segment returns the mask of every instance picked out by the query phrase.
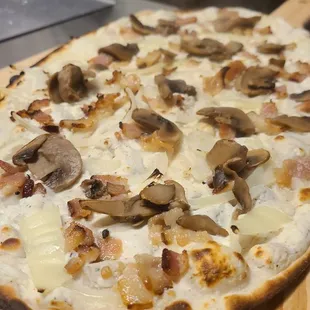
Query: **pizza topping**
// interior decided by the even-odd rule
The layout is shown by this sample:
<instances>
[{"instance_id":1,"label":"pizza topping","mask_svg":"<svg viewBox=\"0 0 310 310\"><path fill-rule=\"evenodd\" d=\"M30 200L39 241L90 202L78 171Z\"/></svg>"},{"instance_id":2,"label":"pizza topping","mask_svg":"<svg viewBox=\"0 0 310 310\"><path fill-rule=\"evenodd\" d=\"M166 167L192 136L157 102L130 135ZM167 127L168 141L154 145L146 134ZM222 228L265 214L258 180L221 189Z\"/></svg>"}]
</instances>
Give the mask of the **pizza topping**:
<instances>
[{"instance_id":1,"label":"pizza topping","mask_svg":"<svg viewBox=\"0 0 310 310\"><path fill-rule=\"evenodd\" d=\"M255 31L262 35L268 35L273 33L271 27L269 26L264 27L259 29L255 29L257 30Z\"/></svg>"},{"instance_id":2,"label":"pizza topping","mask_svg":"<svg viewBox=\"0 0 310 310\"><path fill-rule=\"evenodd\" d=\"M165 248L162 253L161 266L163 270L174 282L178 282L183 275L188 271L189 267L189 260L188 255L186 250L183 250L181 254Z\"/></svg>"},{"instance_id":3,"label":"pizza topping","mask_svg":"<svg viewBox=\"0 0 310 310\"><path fill-rule=\"evenodd\" d=\"M171 180L166 180L165 183L167 185L174 185L175 187L175 194L173 199L169 204L169 209L177 208L181 208L183 210L188 210L190 207L187 200L185 195L185 191L182 185L179 183L175 181Z\"/></svg>"},{"instance_id":4,"label":"pizza topping","mask_svg":"<svg viewBox=\"0 0 310 310\"><path fill-rule=\"evenodd\" d=\"M263 115L259 115L253 111L252 111L248 113L247 114L253 123L256 129L256 132L267 133L265 134L271 135L275 135L280 133L281 131L282 133L281 127L273 124L266 119Z\"/></svg>"},{"instance_id":5,"label":"pizza topping","mask_svg":"<svg viewBox=\"0 0 310 310\"><path fill-rule=\"evenodd\" d=\"M119 125L120 128L124 136L128 138L129 139L137 139L141 137L144 132L143 128L137 124L135 123L124 123L120 122Z\"/></svg>"},{"instance_id":6,"label":"pizza topping","mask_svg":"<svg viewBox=\"0 0 310 310\"><path fill-rule=\"evenodd\" d=\"M152 292L157 295L162 295L165 289L172 288L173 286L172 280L170 278L164 271L162 267L162 262L160 257L154 257L148 254L139 254L135 256L135 260L137 264L137 267L139 271L139 276L142 280L146 288Z\"/></svg>"},{"instance_id":7,"label":"pizza topping","mask_svg":"<svg viewBox=\"0 0 310 310\"><path fill-rule=\"evenodd\" d=\"M180 27L176 23L176 21L167 20L161 19L159 19L158 24L156 28L156 31L161 34L161 35L166 36L177 33Z\"/></svg>"},{"instance_id":8,"label":"pizza topping","mask_svg":"<svg viewBox=\"0 0 310 310\"><path fill-rule=\"evenodd\" d=\"M228 233L225 229L221 227L208 216L206 215L184 215L177 219L177 224L187 229L189 229L195 231L207 231L209 234L214 235L219 235L223 237L227 237Z\"/></svg>"},{"instance_id":9,"label":"pizza topping","mask_svg":"<svg viewBox=\"0 0 310 310\"><path fill-rule=\"evenodd\" d=\"M27 164L28 168L35 177L43 181L48 186L57 192L65 189L72 185L80 176L82 172L82 161L80 155L71 142L58 135L41 135L36 138L19 150L13 157L13 162L18 165L23 165Z\"/></svg>"},{"instance_id":10,"label":"pizza topping","mask_svg":"<svg viewBox=\"0 0 310 310\"><path fill-rule=\"evenodd\" d=\"M94 179L90 179L88 180L84 180L81 184L81 186L84 191L86 197L90 199L97 199L107 194L107 188L100 180Z\"/></svg>"},{"instance_id":11,"label":"pizza topping","mask_svg":"<svg viewBox=\"0 0 310 310\"><path fill-rule=\"evenodd\" d=\"M307 91L304 91L300 93L294 93L290 95L290 98L298 102L301 102L310 101L310 90L305 90Z\"/></svg>"},{"instance_id":12,"label":"pizza topping","mask_svg":"<svg viewBox=\"0 0 310 310\"><path fill-rule=\"evenodd\" d=\"M82 209L82 208L79 201L81 200L77 198L75 199L73 199L67 202L68 209L71 217L74 219L88 218L91 214L92 212L89 210Z\"/></svg>"},{"instance_id":13,"label":"pizza topping","mask_svg":"<svg viewBox=\"0 0 310 310\"><path fill-rule=\"evenodd\" d=\"M85 263L84 262L81 258L77 257L72 257L65 266L64 268L66 269L67 273L71 275L75 275L81 271Z\"/></svg>"},{"instance_id":14,"label":"pizza topping","mask_svg":"<svg viewBox=\"0 0 310 310\"><path fill-rule=\"evenodd\" d=\"M221 92L225 87L225 77L228 71L229 71L229 67L227 66L219 70L215 75L211 77L204 77L203 80L203 87L204 91L212 96L214 96Z\"/></svg>"},{"instance_id":15,"label":"pizza topping","mask_svg":"<svg viewBox=\"0 0 310 310\"><path fill-rule=\"evenodd\" d=\"M220 32L228 32L232 31L236 29L244 31L247 29L253 29L258 22L260 21L261 17L262 16L255 16L247 18L241 17L240 17L238 12L226 10L220 10L218 16L219 14L218 19L216 19L213 23L215 31Z\"/></svg>"},{"instance_id":16,"label":"pizza topping","mask_svg":"<svg viewBox=\"0 0 310 310\"><path fill-rule=\"evenodd\" d=\"M105 53L100 53L99 55L95 57L88 60L89 66L90 64L89 68L93 68L99 70L103 70L108 68L110 64L114 61L114 57Z\"/></svg>"},{"instance_id":17,"label":"pizza topping","mask_svg":"<svg viewBox=\"0 0 310 310\"><path fill-rule=\"evenodd\" d=\"M149 201L152 203L159 205L164 205L168 204L172 200L175 195L175 187L173 184L169 185L163 184L150 184L152 185L148 186L141 191L140 195L142 199Z\"/></svg>"},{"instance_id":18,"label":"pizza topping","mask_svg":"<svg viewBox=\"0 0 310 310\"><path fill-rule=\"evenodd\" d=\"M51 77L48 82L48 90L51 100L56 103L67 102L72 103L78 101L87 95L87 88L85 82L83 73L80 67L76 66L72 64L67 64L69 65L64 66L61 71L54 73Z\"/></svg>"},{"instance_id":19,"label":"pizza topping","mask_svg":"<svg viewBox=\"0 0 310 310\"><path fill-rule=\"evenodd\" d=\"M284 59L280 59L272 58L269 60L269 64L273 66L279 67L280 68L284 68L286 60Z\"/></svg>"},{"instance_id":20,"label":"pizza topping","mask_svg":"<svg viewBox=\"0 0 310 310\"><path fill-rule=\"evenodd\" d=\"M177 300L179 301L176 301L164 308L166 309L163 310L192 310L192 308L188 302L181 300Z\"/></svg>"},{"instance_id":21,"label":"pizza topping","mask_svg":"<svg viewBox=\"0 0 310 310\"><path fill-rule=\"evenodd\" d=\"M278 110L276 105L275 102L274 102L270 100L269 102L265 102L263 103L260 111L260 115L267 118L272 118L277 116L278 114Z\"/></svg>"},{"instance_id":22,"label":"pizza topping","mask_svg":"<svg viewBox=\"0 0 310 310\"><path fill-rule=\"evenodd\" d=\"M134 55L135 56L139 51L139 48L137 44L133 43L127 44L126 46L118 43L114 43L110 45L109 45L98 50L98 54L100 55L101 53L110 55L111 56L115 59L119 61L130 61Z\"/></svg>"},{"instance_id":23,"label":"pizza topping","mask_svg":"<svg viewBox=\"0 0 310 310\"><path fill-rule=\"evenodd\" d=\"M175 21L178 26L188 25L189 24L196 23L197 21L197 17L193 16L188 16L190 17L177 17Z\"/></svg>"},{"instance_id":24,"label":"pizza topping","mask_svg":"<svg viewBox=\"0 0 310 310\"><path fill-rule=\"evenodd\" d=\"M196 91L195 87L186 84L186 82L182 80L169 80L162 74L155 76L154 81L155 79L155 83L158 87L159 92L162 99L169 105L171 105L175 104L175 98L173 97L173 93L179 93L186 94L190 96L196 96Z\"/></svg>"},{"instance_id":25,"label":"pizza topping","mask_svg":"<svg viewBox=\"0 0 310 310\"><path fill-rule=\"evenodd\" d=\"M259 95L268 94L274 91L275 87L275 79L277 72L272 70L267 67L252 66L245 70L245 71L236 81L235 87L244 94L250 97L258 96Z\"/></svg>"},{"instance_id":26,"label":"pizza topping","mask_svg":"<svg viewBox=\"0 0 310 310\"><path fill-rule=\"evenodd\" d=\"M133 30L140 34L145 35L147 35L156 33L156 29L153 27L148 26L141 23L141 22L135 15L131 14L130 16L130 20Z\"/></svg>"},{"instance_id":27,"label":"pizza topping","mask_svg":"<svg viewBox=\"0 0 310 310\"><path fill-rule=\"evenodd\" d=\"M150 52L144 57L138 57L136 60L136 64L138 68L143 68L150 67L159 62L160 59L162 54L160 50L155 50L151 52Z\"/></svg>"},{"instance_id":28,"label":"pizza topping","mask_svg":"<svg viewBox=\"0 0 310 310\"><path fill-rule=\"evenodd\" d=\"M297 106L297 110L298 110L305 113L310 113L310 100L308 101L306 101L302 103Z\"/></svg>"},{"instance_id":29,"label":"pizza topping","mask_svg":"<svg viewBox=\"0 0 310 310\"><path fill-rule=\"evenodd\" d=\"M226 107L211 107L209 108L203 108L196 113L199 115L203 115L206 121L212 124L225 124L236 130L239 135L243 136L247 136L251 135L255 133L255 128L250 118L241 110L236 108Z\"/></svg>"},{"instance_id":30,"label":"pizza topping","mask_svg":"<svg viewBox=\"0 0 310 310\"><path fill-rule=\"evenodd\" d=\"M31 308L27 306L27 304L18 298L14 288L12 286L8 285L0 285L0 296L1 308L4 310L31 310Z\"/></svg>"},{"instance_id":31,"label":"pizza topping","mask_svg":"<svg viewBox=\"0 0 310 310\"><path fill-rule=\"evenodd\" d=\"M122 253L123 249L122 241L120 239L109 236L107 238L101 239L101 238L97 240L100 252L99 256L100 260L114 260L119 259Z\"/></svg>"},{"instance_id":32,"label":"pizza topping","mask_svg":"<svg viewBox=\"0 0 310 310\"><path fill-rule=\"evenodd\" d=\"M269 43L265 42L257 47L257 51L264 54L278 54L282 52L287 47L284 45L272 43Z\"/></svg>"},{"instance_id":33,"label":"pizza topping","mask_svg":"<svg viewBox=\"0 0 310 310\"><path fill-rule=\"evenodd\" d=\"M283 99L288 97L287 88L285 85L282 85L277 87L276 86L275 90L277 98L278 99Z\"/></svg>"},{"instance_id":34,"label":"pizza topping","mask_svg":"<svg viewBox=\"0 0 310 310\"><path fill-rule=\"evenodd\" d=\"M274 125L280 126L282 130L286 131L287 130L295 132L310 132L310 117L304 116L303 117L293 116L281 115L274 118L272 118L268 119L269 122Z\"/></svg>"},{"instance_id":35,"label":"pizza topping","mask_svg":"<svg viewBox=\"0 0 310 310\"><path fill-rule=\"evenodd\" d=\"M298 72L302 73L300 74L310 75L310 63L303 62L299 61L298 62L297 60L296 65L298 69Z\"/></svg>"}]
</instances>

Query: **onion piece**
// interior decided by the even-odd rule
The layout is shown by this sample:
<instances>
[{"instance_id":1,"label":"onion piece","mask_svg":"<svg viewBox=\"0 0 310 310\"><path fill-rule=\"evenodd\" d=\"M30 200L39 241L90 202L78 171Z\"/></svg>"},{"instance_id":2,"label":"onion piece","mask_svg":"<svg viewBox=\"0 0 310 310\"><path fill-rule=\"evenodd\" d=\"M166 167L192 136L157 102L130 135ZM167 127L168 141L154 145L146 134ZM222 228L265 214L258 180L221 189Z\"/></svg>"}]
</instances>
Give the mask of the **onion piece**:
<instances>
[{"instance_id":1,"label":"onion piece","mask_svg":"<svg viewBox=\"0 0 310 310\"><path fill-rule=\"evenodd\" d=\"M239 216L238 220L234 221L233 225L237 226L238 230L239 230L239 234L248 235L253 235L264 234L275 231L279 230L283 225L291 221L291 218L285 213L275 208L266 206L257 206L243 216Z\"/></svg>"},{"instance_id":2,"label":"onion piece","mask_svg":"<svg viewBox=\"0 0 310 310\"><path fill-rule=\"evenodd\" d=\"M23 127L31 132L39 134L46 134L46 131L43 130L38 127L34 126L36 125L31 124L31 122L24 119L19 116L16 112L12 112L12 116L15 120L17 124Z\"/></svg>"}]
</instances>

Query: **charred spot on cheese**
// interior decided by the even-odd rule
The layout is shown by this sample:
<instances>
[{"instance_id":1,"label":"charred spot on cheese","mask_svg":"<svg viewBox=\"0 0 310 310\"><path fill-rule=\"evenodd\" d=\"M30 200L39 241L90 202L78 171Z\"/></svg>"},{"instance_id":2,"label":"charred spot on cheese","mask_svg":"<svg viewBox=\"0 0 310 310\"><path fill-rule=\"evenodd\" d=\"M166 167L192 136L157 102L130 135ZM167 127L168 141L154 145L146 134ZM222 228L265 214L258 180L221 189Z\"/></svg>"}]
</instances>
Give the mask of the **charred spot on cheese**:
<instances>
[{"instance_id":1,"label":"charred spot on cheese","mask_svg":"<svg viewBox=\"0 0 310 310\"><path fill-rule=\"evenodd\" d=\"M198 278L201 286L206 286L212 288L218 285L222 282L228 285L233 286L245 280L248 274L248 266L240 253L235 254L232 250L213 241L209 241L206 248L194 250L190 253L192 260L193 260L196 272L193 275Z\"/></svg>"},{"instance_id":2,"label":"charred spot on cheese","mask_svg":"<svg viewBox=\"0 0 310 310\"><path fill-rule=\"evenodd\" d=\"M69 65L64 66L61 71L54 73L50 78L48 82L48 90L51 100L56 103L67 102L71 103L76 102L80 100L87 95L87 88L85 83L85 79L81 68L72 64L67 64Z\"/></svg>"},{"instance_id":3,"label":"charred spot on cheese","mask_svg":"<svg viewBox=\"0 0 310 310\"><path fill-rule=\"evenodd\" d=\"M27 165L28 168L37 179L41 180L48 186L52 188L55 192L61 191L71 186L79 178L82 173L82 160L80 154L70 141L58 135L49 135L48 134L39 136L23 147L13 156L13 161L16 165L23 166Z\"/></svg>"},{"instance_id":4,"label":"charred spot on cheese","mask_svg":"<svg viewBox=\"0 0 310 310\"><path fill-rule=\"evenodd\" d=\"M4 250L5 251L13 251L18 250L21 246L21 241L17 238L11 238L7 239L1 243L0 244L0 249Z\"/></svg>"},{"instance_id":5,"label":"charred spot on cheese","mask_svg":"<svg viewBox=\"0 0 310 310\"><path fill-rule=\"evenodd\" d=\"M299 200L302 201L309 201L310 199L310 189L309 187L307 188L302 188L299 192Z\"/></svg>"},{"instance_id":6,"label":"charred spot on cheese","mask_svg":"<svg viewBox=\"0 0 310 310\"><path fill-rule=\"evenodd\" d=\"M6 285L0 285L0 308L4 310L31 310L23 301L18 298L16 294L14 289L10 286Z\"/></svg>"},{"instance_id":7,"label":"charred spot on cheese","mask_svg":"<svg viewBox=\"0 0 310 310\"><path fill-rule=\"evenodd\" d=\"M176 301L166 307L165 306L165 310L192 310L192 308L188 302L187 301L179 300L177 301Z\"/></svg>"}]
</instances>

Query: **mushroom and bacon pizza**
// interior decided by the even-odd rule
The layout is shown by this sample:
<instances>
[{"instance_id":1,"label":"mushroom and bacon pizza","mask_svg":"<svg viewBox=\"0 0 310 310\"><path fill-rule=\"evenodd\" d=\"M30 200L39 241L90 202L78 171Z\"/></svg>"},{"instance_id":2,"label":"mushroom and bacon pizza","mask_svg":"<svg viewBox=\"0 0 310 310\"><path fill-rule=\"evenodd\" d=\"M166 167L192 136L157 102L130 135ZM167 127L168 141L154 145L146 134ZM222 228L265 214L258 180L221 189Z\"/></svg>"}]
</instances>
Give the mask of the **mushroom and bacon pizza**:
<instances>
[{"instance_id":1,"label":"mushroom and bacon pizza","mask_svg":"<svg viewBox=\"0 0 310 310\"><path fill-rule=\"evenodd\" d=\"M0 309L94 310L105 309L153 309L174 310L251 309L287 287L295 277L305 270L309 262L310 224L310 37L304 30L291 28L285 21L243 9L224 9L209 8L195 12L141 12L119 20L80 38L73 40L12 80L7 89L2 90L1 108L0 183L1 196L0 219Z\"/></svg>"}]
</instances>

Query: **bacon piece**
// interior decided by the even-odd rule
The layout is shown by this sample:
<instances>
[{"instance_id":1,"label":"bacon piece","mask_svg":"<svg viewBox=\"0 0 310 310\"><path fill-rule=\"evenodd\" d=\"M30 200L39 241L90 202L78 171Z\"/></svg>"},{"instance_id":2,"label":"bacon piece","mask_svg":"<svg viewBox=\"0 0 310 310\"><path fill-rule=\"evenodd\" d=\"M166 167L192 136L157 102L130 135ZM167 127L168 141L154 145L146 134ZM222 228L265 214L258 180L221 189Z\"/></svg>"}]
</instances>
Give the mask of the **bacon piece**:
<instances>
[{"instance_id":1,"label":"bacon piece","mask_svg":"<svg viewBox=\"0 0 310 310\"><path fill-rule=\"evenodd\" d=\"M128 191L125 186L125 185L118 184L107 182L107 190L109 194L113 197L114 196L123 195L121 194L126 194Z\"/></svg>"},{"instance_id":2,"label":"bacon piece","mask_svg":"<svg viewBox=\"0 0 310 310\"><path fill-rule=\"evenodd\" d=\"M161 265L161 258L152 256L148 254L140 254L135 256L135 258L139 272L139 275L147 289L151 291L157 295L162 295L165 289L172 288L173 286L172 280L168 276L164 271Z\"/></svg>"},{"instance_id":3,"label":"bacon piece","mask_svg":"<svg viewBox=\"0 0 310 310\"><path fill-rule=\"evenodd\" d=\"M88 62L91 66L92 67L100 69L104 69L108 68L110 64L114 61L114 59L113 57L109 55L104 53L100 53L99 55L95 57L88 60Z\"/></svg>"},{"instance_id":4,"label":"bacon piece","mask_svg":"<svg viewBox=\"0 0 310 310\"><path fill-rule=\"evenodd\" d=\"M114 260L119 259L122 254L123 249L122 242L120 239L108 236L107 238L98 240L98 244L100 251L100 260Z\"/></svg>"},{"instance_id":5,"label":"bacon piece","mask_svg":"<svg viewBox=\"0 0 310 310\"><path fill-rule=\"evenodd\" d=\"M95 240L92 231L88 228L76 222L72 222L69 227L67 227L64 233L65 241L65 248L67 252L69 252L77 248L77 247L81 245L85 245L89 246L93 245Z\"/></svg>"},{"instance_id":6,"label":"bacon piece","mask_svg":"<svg viewBox=\"0 0 310 310\"><path fill-rule=\"evenodd\" d=\"M74 219L88 218L92 213L92 211L84 209L81 208L79 201L81 199L75 198L77 199L73 199L67 202L68 209L71 216Z\"/></svg>"},{"instance_id":7,"label":"bacon piece","mask_svg":"<svg viewBox=\"0 0 310 310\"><path fill-rule=\"evenodd\" d=\"M305 113L310 113L310 101L306 101L302 103L297 106L297 110L298 110Z\"/></svg>"},{"instance_id":8,"label":"bacon piece","mask_svg":"<svg viewBox=\"0 0 310 310\"><path fill-rule=\"evenodd\" d=\"M120 128L125 137L126 137L129 139L136 139L140 138L144 131L138 124L134 123L122 123L121 121L120 126Z\"/></svg>"},{"instance_id":9,"label":"bacon piece","mask_svg":"<svg viewBox=\"0 0 310 310\"><path fill-rule=\"evenodd\" d=\"M27 111L31 113L32 112L41 110L41 108L49 106L50 102L49 99L43 99L39 100L36 100L31 103L28 108Z\"/></svg>"},{"instance_id":10,"label":"bacon piece","mask_svg":"<svg viewBox=\"0 0 310 310\"><path fill-rule=\"evenodd\" d=\"M310 180L310 156L306 156L304 157L300 156L293 159L288 159L283 161L282 168L279 168L275 169L276 180L278 185L281 187L291 187L292 176L303 180Z\"/></svg>"},{"instance_id":11,"label":"bacon piece","mask_svg":"<svg viewBox=\"0 0 310 310\"><path fill-rule=\"evenodd\" d=\"M283 78L283 79L299 83L300 83L308 76L305 74L303 74L299 72L296 72L290 73L284 70L281 70L279 73L279 77Z\"/></svg>"},{"instance_id":12,"label":"bacon piece","mask_svg":"<svg viewBox=\"0 0 310 310\"><path fill-rule=\"evenodd\" d=\"M230 126L226 124L218 124L219 134L220 138L223 139L234 139L236 136L236 131Z\"/></svg>"},{"instance_id":13,"label":"bacon piece","mask_svg":"<svg viewBox=\"0 0 310 310\"><path fill-rule=\"evenodd\" d=\"M278 110L276 104L272 101L268 102L266 102L262 104L262 109L261 107L260 115L264 117L265 118L273 118L277 116L278 114Z\"/></svg>"},{"instance_id":14,"label":"bacon piece","mask_svg":"<svg viewBox=\"0 0 310 310\"><path fill-rule=\"evenodd\" d=\"M275 88L277 99L282 99L287 98L288 94L287 91L287 87L284 85L280 85L282 86L279 86Z\"/></svg>"},{"instance_id":15,"label":"bacon piece","mask_svg":"<svg viewBox=\"0 0 310 310\"><path fill-rule=\"evenodd\" d=\"M114 70L112 73L112 77L111 79L107 79L105 83L108 85L111 85L116 83L119 84L123 75L121 71Z\"/></svg>"},{"instance_id":16,"label":"bacon piece","mask_svg":"<svg viewBox=\"0 0 310 310\"><path fill-rule=\"evenodd\" d=\"M153 304L153 295L145 286L143 282L139 276L139 271L136 264L128 264L123 271L122 277L120 279L117 286L123 302L129 309L147 309L152 308Z\"/></svg>"},{"instance_id":17,"label":"bacon piece","mask_svg":"<svg viewBox=\"0 0 310 310\"><path fill-rule=\"evenodd\" d=\"M187 251L185 250L180 254L178 253L165 248L162 253L162 261L161 266L165 273L169 275L174 282L178 282L183 275L188 271L189 267L189 260Z\"/></svg>"}]
</instances>

